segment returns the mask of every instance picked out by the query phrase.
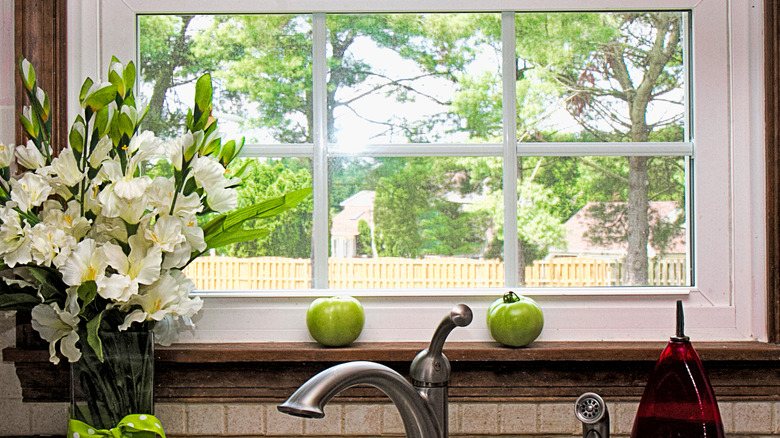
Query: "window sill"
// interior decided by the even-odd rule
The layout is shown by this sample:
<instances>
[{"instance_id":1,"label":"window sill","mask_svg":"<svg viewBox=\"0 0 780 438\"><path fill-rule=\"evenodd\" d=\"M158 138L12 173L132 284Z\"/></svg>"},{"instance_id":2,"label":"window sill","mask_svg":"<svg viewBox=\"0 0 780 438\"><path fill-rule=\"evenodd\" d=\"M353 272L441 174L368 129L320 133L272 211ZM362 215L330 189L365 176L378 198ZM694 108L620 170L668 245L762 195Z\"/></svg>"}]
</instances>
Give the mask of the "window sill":
<instances>
[{"instance_id":1,"label":"window sill","mask_svg":"<svg viewBox=\"0 0 780 438\"><path fill-rule=\"evenodd\" d=\"M595 391L614 400L639 400L647 378L666 343L660 342L540 342L521 349L506 348L494 343L467 343L451 342L445 346L445 353L452 363L453 372L450 389L451 400L465 402L483 402L571 400L586 391ZM336 363L355 360L370 360L384 363L406 376L411 359L426 345L422 343L359 343L347 348L331 349L312 343L259 343L255 344L180 344L156 349L156 374L155 397L158 402L281 402L310 376ZM693 343L702 359L719 400L780 400L780 345L753 342L724 342L720 343ZM68 367L64 362L58 366L50 365L47 350L9 347L3 350L3 361L15 363L25 402L62 402L68 399ZM352 388L341 395L343 401L379 401L383 396L374 388Z\"/></svg>"}]
</instances>

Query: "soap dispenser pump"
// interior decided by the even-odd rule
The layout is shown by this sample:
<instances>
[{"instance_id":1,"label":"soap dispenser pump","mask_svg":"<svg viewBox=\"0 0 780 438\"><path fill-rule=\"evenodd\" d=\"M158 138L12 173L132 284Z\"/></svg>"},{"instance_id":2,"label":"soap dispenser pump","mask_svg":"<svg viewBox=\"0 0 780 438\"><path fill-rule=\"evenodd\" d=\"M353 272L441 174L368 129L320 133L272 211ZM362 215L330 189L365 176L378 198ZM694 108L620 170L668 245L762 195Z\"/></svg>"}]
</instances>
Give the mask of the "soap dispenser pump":
<instances>
[{"instance_id":1,"label":"soap dispenser pump","mask_svg":"<svg viewBox=\"0 0 780 438\"><path fill-rule=\"evenodd\" d=\"M677 332L668 343L649 378L639 406L630 438L725 438L724 429L715 396L700 359L684 332L684 319L682 301L677 301Z\"/></svg>"}]
</instances>

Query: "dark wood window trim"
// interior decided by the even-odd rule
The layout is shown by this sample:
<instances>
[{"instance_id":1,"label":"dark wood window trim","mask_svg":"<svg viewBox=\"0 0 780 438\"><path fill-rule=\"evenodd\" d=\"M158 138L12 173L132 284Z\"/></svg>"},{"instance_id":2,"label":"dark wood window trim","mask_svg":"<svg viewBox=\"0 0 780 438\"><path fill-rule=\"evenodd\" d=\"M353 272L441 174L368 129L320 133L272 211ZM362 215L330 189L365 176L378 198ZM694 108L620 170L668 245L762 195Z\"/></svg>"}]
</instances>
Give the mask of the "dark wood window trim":
<instances>
[{"instance_id":1,"label":"dark wood window trim","mask_svg":"<svg viewBox=\"0 0 780 438\"><path fill-rule=\"evenodd\" d=\"M56 154L66 143L68 131L67 106L67 0L14 0L15 59L17 63L22 57L26 57L36 69L36 78L39 86L49 94L52 117L52 144ZM22 85L17 66L14 70L16 89L15 97L16 113L20 114L24 106L29 104ZM21 124L17 119L16 124L15 143L22 144L25 140Z\"/></svg>"},{"instance_id":2,"label":"dark wood window trim","mask_svg":"<svg viewBox=\"0 0 780 438\"><path fill-rule=\"evenodd\" d=\"M570 400L586 390L595 391L612 399L637 400L665 343L608 343L586 342L568 343L538 342L529 348L515 349L503 348L494 343L449 343L445 350L453 365L451 395L454 401L522 401ZM358 344L350 348L326 349L307 343L269 343L265 344L183 344L156 350L156 400L163 402L279 402L312 375L333 364L350 360L372 360L382 362L406 375L411 358L425 345L421 343ZM780 293L780 23L780 2L765 0L766 159L767 173L767 322L769 343L747 342L693 344L703 360L719 400L780 400ZM50 90L61 108L65 108L65 1L15 0L16 56L27 55L36 65L41 84ZM17 346L3 350L3 360L15 363L25 401L63 401L67 399L68 364L53 366L48 361L48 352L29 325L29 316L19 314L17 318ZM372 390L359 388L345 392L343 400L374 400L381 396ZM63 116L54 123L62 145L67 128L63 110ZM17 106L23 102L17 94Z\"/></svg>"}]
</instances>

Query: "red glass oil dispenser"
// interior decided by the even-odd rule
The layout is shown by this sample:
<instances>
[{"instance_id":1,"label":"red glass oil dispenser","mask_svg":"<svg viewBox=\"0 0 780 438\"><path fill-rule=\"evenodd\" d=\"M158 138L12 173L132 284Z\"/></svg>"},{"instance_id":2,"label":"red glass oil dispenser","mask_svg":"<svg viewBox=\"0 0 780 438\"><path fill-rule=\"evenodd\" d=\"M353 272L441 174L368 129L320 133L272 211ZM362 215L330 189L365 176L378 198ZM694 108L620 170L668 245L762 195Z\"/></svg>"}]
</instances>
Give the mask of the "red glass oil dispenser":
<instances>
[{"instance_id":1,"label":"red glass oil dispenser","mask_svg":"<svg viewBox=\"0 0 780 438\"><path fill-rule=\"evenodd\" d=\"M699 357L684 334L684 321L682 301L677 301L677 334L671 338L650 376L639 406L630 438L725 438L723 424L714 394Z\"/></svg>"}]
</instances>

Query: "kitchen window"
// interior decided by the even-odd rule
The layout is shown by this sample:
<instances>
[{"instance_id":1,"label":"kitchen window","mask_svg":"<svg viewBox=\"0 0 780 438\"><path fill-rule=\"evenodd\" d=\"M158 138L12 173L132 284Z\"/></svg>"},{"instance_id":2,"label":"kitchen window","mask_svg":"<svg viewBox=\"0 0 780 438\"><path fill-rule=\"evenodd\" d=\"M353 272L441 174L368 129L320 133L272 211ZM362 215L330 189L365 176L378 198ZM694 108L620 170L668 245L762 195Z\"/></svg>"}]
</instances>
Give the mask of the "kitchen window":
<instances>
[{"instance_id":1,"label":"kitchen window","mask_svg":"<svg viewBox=\"0 0 780 438\"><path fill-rule=\"evenodd\" d=\"M257 248L235 248L230 255L268 255L301 261L275 286L219 286L199 292L207 299L194 341L308 340L301 316L312 297L342 293L357 295L366 307L367 321L362 340L424 340L451 303L467 302L479 316L502 291L518 287L541 302L546 316L545 340L640 340L665 338L671 332L674 299L686 300L688 331L699 340L765 340L763 228L763 155L760 65L753 5L722 0L646 2L593 1L585 6L564 1L535 4L498 0L476 5L429 2L424 6L400 3L391 7L354 2L331 11L326 3L304 2L261 9L252 2L226 1L202 10L172 2L129 0L121 4L73 2L71 81L99 77L111 55L144 65L146 28L158 30L187 15L193 34L200 32L203 50L211 44L219 100L235 104L216 114L222 126L237 126L228 136L247 136L246 158L256 161L257 178L284 173L287 184L314 186L313 201L283 223L285 243ZM551 260L583 259L608 260L609 250L628 251L615 240L627 234L625 217L630 217L631 166L641 169L653 194L646 232L652 260L667 260L665 284L633 275L652 263L640 257L603 267L611 285L549 287ZM657 88L645 121L660 128L644 136L632 128L617 64L599 63L579 46L615 40L613 22L625 20L620 39L638 48L635 58L646 57L660 28L650 24L653 17L673 30L665 41L673 46L663 72L668 89ZM379 254L441 266L455 255L494 255L493 282L383 284L380 278L357 284L349 282ZM468 329L453 334L455 340L488 340L482 317ZM361 251L363 265L351 264L341 283L331 283L338 274L333 264ZM251 21L274 39L235 40ZM580 220L588 231L570 239L563 218ZM576 76L556 50L582 55ZM251 68L253 62L267 66L274 55L278 63L276 77ZM156 82L150 70L139 93L151 99ZM185 86L162 105L170 113L176 112L175 97L187 102ZM559 183L573 170L590 175L569 187ZM395 222L372 223L380 207L394 214ZM568 87L565 94L551 89L544 75L552 75ZM137 21L139 33L124 32L110 23ZM251 78L264 86L241 95L242 82ZM567 36L554 27L567 21L581 33ZM356 227L337 234L335 225L341 220ZM626 67L627 80L635 80L640 67ZM246 119L262 120L249 130ZM229 58L237 51L255 55ZM258 106L275 100L279 107ZM354 46L341 47L352 36Z\"/></svg>"}]
</instances>

